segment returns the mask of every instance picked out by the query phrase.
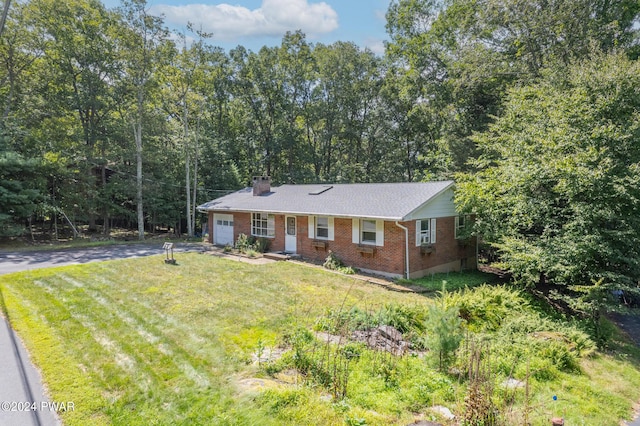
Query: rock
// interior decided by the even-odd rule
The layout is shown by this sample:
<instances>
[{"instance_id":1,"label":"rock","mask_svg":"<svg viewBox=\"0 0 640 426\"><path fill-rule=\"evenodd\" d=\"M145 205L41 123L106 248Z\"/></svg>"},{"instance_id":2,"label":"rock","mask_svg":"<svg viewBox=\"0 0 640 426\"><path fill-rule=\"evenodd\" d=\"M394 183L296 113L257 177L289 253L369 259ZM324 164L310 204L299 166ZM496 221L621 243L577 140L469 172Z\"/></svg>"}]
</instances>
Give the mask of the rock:
<instances>
[{"instance_id":1,"label":"rock","mask_svg":"<svg viewBox=\"0 0 640 426\"><path fill-rule=\"evenodd\" d=\"M502 387L508 389L516 389L521 388L525 386L525 383L516 379L512 378L509 378L504 381L501 384Z\"/></svg>"},{"instance_id":2,"label":"rock","mask_svg":"<svg viewBox=\"0 0 640 426\"><path fill-rule=\"evenodd\" d=\"M406 426L442 426L442 424L430 421L422 420L418 421Z\"/></svg>"},{"instance_id":3,"label":"rock","mask_svg":"<svg viewBox=\"0 0 640 426\"><path fill-rule=\"evenodd\" d=\"M386 351L395 355L400 356L405 354L409 347L409 343L402 339L402 335L396 328L389 326L382 326L367 330L360 330L353 332L351 337L352 339L366 344L373 349L382 351Z\"/></svg>"},{"instance_id":4,"label":"rock","mask_svg":"<svg viewBox=\"0 0 640 426\"><path fill-rule=\"evenodd\" d=\"M252 354L252 361L255 363L264 363L271 362L277 360L282 357L286 350L282 348L265 348L261 351L257 351Z\"/></svg>"},{"instance_id":5,"label":"rock","mask_svg":"<svg viewBox=\"0 0 640 426\"><path fill-rule=\"evenodd\" d=\"M444 419L449 420L454 420L455 416L447 407L441 406L437 406L431 407L430 410L442 416Z\"/></svg>"}]
</instances>

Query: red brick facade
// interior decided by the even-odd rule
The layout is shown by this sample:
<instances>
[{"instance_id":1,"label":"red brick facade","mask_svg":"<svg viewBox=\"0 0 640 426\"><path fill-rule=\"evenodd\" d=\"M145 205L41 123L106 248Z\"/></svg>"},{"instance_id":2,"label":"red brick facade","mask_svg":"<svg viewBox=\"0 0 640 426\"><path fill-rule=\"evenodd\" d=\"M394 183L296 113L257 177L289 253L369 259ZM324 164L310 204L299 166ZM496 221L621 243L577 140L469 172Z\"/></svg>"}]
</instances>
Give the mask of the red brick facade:
<instances>
[{"instance_id":1,"label":"red brick facade","mask_svg":"<svg viewBox=\"0 0 640 426\"><path fill-rule=\"evenodd\" d=\"M365 270L396 276L406 275L405 244L405 231L391 221L384 221L384 242L382 246L356 244L352 242L352 218L334 218L334 239L330 241L309 238L308 216L297 216L296 252L304 259L315 261L323 261L331 250L346 265ZM463 269L472 269L476 267L476 246L475 239L464 241L455 239L455 217L445 217L436 219L436 242L430 250L426 250L416 245L416 220L399 223L408 229L409 267L410 276L414 278L438 272L445 272ZM275 214L275 235L271 240L270 251L283 251L285 247L285 215ZM239 234L251 235L251 213L225 212L234 216L234 234L236 239ZM209 242L213 242L213 212L209 212Z\"/></svg>"}]
</instances>

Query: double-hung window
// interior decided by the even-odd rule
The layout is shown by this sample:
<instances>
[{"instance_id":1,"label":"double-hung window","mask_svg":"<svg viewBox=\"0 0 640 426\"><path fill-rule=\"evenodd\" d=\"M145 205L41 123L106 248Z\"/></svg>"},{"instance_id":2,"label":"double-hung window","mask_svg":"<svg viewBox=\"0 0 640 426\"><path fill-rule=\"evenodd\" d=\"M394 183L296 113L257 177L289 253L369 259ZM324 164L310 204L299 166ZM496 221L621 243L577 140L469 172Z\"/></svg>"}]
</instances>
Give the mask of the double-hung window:
<instances>
[{"instance_id":1,"label":"double-hung window","mask_svg":"<svg viewBox=\"0 0 640 426\"><path fill-rule=\"evenodd\" d=\"M275 237L275 217L273 214L261 213L252 213L252 224L251 231L253 236L264 237Z\"/></svg>"},{"instance_id":2,"label":"double-hung window","mask_svg":"<svg viewBox=\"0 0 640 426\"><path fill-rule=\"evenodd\" d=\"M362 219L360 225L361 236L360 237L360 242L364 244L376 244L376 220Z\"/></svg>"},{"instance_id":3,"label":"double-hung window","mask_svg":"<svg viewBox=\"0 0 640 426\"><path fill-rule=\"evenodd\" d=\"M316 219L315 234L316 238L321 239L329 239L329 218L327 217L318 216Z\"/></svg>"},{"instance_id":4,"label":"double-hung window","mask_svg":"<svg viewBox=\"0 0 640 426\"><path fill-rule=\"evenodd\" d=\"M352 243L358 244L384 246L384 221L379 219L362 219L354 218L352 221Z\"/></svg>"},{"instance_id":5,"label":"double-hung window","mask_svg":"<svg viewBox=\"0 0 640 426\"><path fill-rule=\"evenodd\" d=\"M427 245L436 243L436 219L422 219L416 221L416 246Z\"/></svg>"},{"instance_id":6,"label":"double-hung window","mask_svg":"<svg viewBox=\"0 0 640 426\"><path fill-rule=\"evenodd\" d=\"M457 216L455 219L455 238L457 239L462 238L464 237L463 232L464 232L468 222L468 216L460 215L462 216Z\"/></svg>"},{"instance_id":7,"label":"double-hung window","mask_svg":"<svg viewBox=\"0 0 640 426\"><path fill-rule=\"evenodd\" d=\"M334 241L334 218L326 216L308 216L308 237L311 239Z\"/></svg>"}]
</instances>

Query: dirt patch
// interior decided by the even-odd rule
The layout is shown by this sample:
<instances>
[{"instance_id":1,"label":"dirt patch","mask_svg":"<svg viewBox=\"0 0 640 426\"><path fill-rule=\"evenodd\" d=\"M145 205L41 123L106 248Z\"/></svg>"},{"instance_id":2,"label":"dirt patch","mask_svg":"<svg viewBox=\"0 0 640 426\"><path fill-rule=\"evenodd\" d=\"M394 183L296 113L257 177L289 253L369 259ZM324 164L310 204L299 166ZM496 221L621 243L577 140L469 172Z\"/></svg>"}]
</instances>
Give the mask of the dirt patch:
<instances>
[{"instance_id":1,"label":"dirt patch","mask_svg":"<svg viewBox=\"0 0 640 426\"><path fill-rule=\"evenodd\" d=\"M276 360L280 359L287 350L286 348L264 348L263 350L254 352L252 355L252 359L253 363L258 364L276 361Z\"/></svg>"},{"instance_id":2,"label":"dirt patch","mask_svg":"<svg viewBox=\"0 0 640 426\"><path fill-rule=\"evenodd\" d=\"M250 393L261 392L270 389L275 389L280 387L283 385L278 381L273 379L259 378L247 378L236 381L237 389L242 393Z\"/></svg>"}]
</instances>

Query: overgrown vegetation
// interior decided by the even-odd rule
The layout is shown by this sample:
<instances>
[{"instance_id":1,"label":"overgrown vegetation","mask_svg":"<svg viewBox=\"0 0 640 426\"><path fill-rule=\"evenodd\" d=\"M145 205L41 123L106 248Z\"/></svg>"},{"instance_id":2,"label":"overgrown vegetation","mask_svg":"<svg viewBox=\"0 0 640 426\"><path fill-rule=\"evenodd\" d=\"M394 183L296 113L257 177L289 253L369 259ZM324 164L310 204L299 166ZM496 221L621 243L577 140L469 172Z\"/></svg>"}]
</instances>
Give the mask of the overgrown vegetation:
<instances>
[{"instance_id":1,"label":"overgrown vegetation","mask_svg":"<svg viewBox=\"0 0 640 426\"><path fill-rule=\"evenodd\" d=\"M241 253L243 253L250 257L255 257L259 253L264 253L268 251L271 242L269 239L260 237L258 239L254 236L248 236L244 233L240 233L237 239L235 244L235 248ZM230 248L225 251L230 251Z\"/></svg>"},{"instance_id":2,"label":"overgrown vegetation","mask_svg":"<svg viewBox=\"0 0 640 426\"><path fill-rule=\"evenodd\" d=\"M342 261L336 254L329 250L329 253L323 264L323 267L330 270L334 270L344 274L352 274L356 273L356 269L350 266L346 266Z\"/></svg>"},{"instance_id":3,"label":"overgrown vegetation","mask_svg":"<svg viewBox=\"0 0 640 426\"><path fill-rule=\"evenodd\" d=\"M196 423L201 424L412 424L417 412L427 419L445 420L430 408L439 405L447 407L461 419L485 419L485 424L547 424L551 414L564 414L567 423L613 425L630 414L631 405L640 398L640 373L636 367L639 354L615 334L607 352L598 351L589 324L547 314L528 294L505 286L484 285L440 293L435 300L418 295L392 292L350 278L284 262L258 266L197 254L181 254L179 267L166 267L159 257L69 267L0 276L0 286L11 320L41 369L54 400L82 400L82 408L60 414L66 424ZM401 340L396 346L369 343L388 336ZM437 338L448 338L451 330L458 331L458 346Z\"/></svg>"}]
</instances>

